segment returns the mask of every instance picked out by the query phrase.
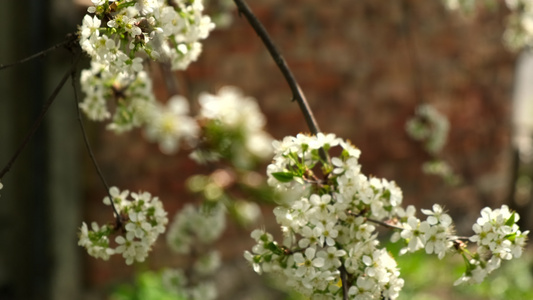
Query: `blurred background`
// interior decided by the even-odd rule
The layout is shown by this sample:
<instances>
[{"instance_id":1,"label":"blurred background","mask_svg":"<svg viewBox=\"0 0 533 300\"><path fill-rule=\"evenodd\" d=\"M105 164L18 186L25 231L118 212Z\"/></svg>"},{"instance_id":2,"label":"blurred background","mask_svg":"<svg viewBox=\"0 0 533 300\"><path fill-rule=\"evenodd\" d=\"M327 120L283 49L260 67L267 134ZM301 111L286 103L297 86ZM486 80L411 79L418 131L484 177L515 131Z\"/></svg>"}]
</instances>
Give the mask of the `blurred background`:
<instances>
[{"instance_id":1,"label":"blurred background","mask_svg":"<svg viewBox=\"0 0 533 300\"><path fill-rule=\"evenodd\" d=\"M349 140L362 150L361 161L364 173L396 181L404 192L404 203L427 209L435 202L444 205L454 217L459 235L469 235L481 208L488 206L496 208L505 203L521 213L523 230L532 229L531 190L531 168L526 151L530 132L513 122L513 98L528 99L528 80L516 75L525 58L504 48L502 37L509 12L501 0L492 8L483 7L469 15L449 11L438 1L339 0L333 3L315 0L255 0L250 5L283 54L305 94L322 130ZM0 199L0 299L107 299L120 284L133 281L137 272L171 266L178 266L188 259L170 252L162 236L146 263L127 267L119 257L106 262L90 258L77 243L76 233L83 220L105 222L112 218L111 210L100 202L106 194L89 160L78 124L71 83L67 82L36 134L2 181L4 185ZM231 85L241 88L245 94L256 98L268 120L267 129L276 140L308 130L296 103L292 102L289 88L264 47L246 21L233 10L231 24L216 30L203 43L203 54L187 71L176 73L180 93L193 101L203 91L214 93L222 86ZM146 142L138 130L118 136L105 130L105 123L87 123L88 133L97 159L109 183L131 191L146 190L162 199L171 219L183 204L195 200L185 187L185 180L194 173L208 173L181 153L171 156L161 154L156 145ZM7 163L71 62L69 51L60 48L45 57L0 72L0 168ZM0 11L0 63L15 61L63 41L66 34L75 31L91 1L51 0L28 0L3 2ZM224 262L219 278L221 299L283 299L272 283L268 288L242 259L242 252L251 247L250 230L261 226L275 230L270 207L264 207L261 221L248 229L230 225L225 236L217 243ZM451 120L448 141L440 157L449 163L463 182L454 186L447 185L441 177L424 174L421 165L432 158L419 143L409 138L405 131L405 124L422 102L431 104ZM408 299L460 299L453 290L422 293L414 291ZM168 97L161 73L154 71L156 96L165 101ZM527 140L521 154L513 141L517 131ZM492 296L471 292L464 299L497 299ZM407 267L419 265L417 260L408 262L402 274L419 274ZM531 279L531 266L521 274ZM86 57L81 66L89 65ZM520 105L519 112L528 111ZM427 272L419 277L428 279Z\"/></svg>"}]
</instances>

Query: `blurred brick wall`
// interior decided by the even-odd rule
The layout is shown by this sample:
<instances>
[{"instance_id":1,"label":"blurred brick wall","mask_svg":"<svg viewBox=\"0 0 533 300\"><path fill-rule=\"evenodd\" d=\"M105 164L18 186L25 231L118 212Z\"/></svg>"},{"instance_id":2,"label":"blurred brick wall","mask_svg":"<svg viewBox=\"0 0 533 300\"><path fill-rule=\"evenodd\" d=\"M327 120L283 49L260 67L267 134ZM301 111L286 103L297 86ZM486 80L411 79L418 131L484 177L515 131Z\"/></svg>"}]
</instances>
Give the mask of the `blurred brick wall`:
<instances>
[{"instance_id":1,"label":"blurred brick wall","mask_svg":"<svg viewBox=\"0 0 533 300\"><path fill-rule=\"evenodd\" d=\"M278 45L306 95L322 130L350 140L362 150L363 172L396 181L403 190L405 202L428 208L435 202L443 204L456 216L460 216L458 227L468 230L482 206L502 204L507 193L510 163L510 104L515 55L505 50L501 41L506 10L484 11L468 18L456 13L447 12L438 1L403 1L343 0L328 2L313 0L252 0L250 5ZM215 92L222 85L235 85L244 90L245 94L255 97L268 117L268 129L276 139L308 130L296 103L292 102L289 88L264 47L246 22L236 16L230 28L216 31L205 41L201 58L186 71L178 74L181 93L194 100L201 91ZM147 190L163 199L171 218L175 211L192 197L184 192L184 180L192 173L204 171L186 158L161 154L155 145L145 142L138 131L118 137L100 129L97 135L96 154L110 183L131 190ZM450 119L451 129L444 155L465 179L466 184L456 188L445 187L440 179L424 175L419 168L428 157L417 143L410 140L404 132L405 121L412 115L417 104L423 101L433 104ZM99 287L128 277L135 268L125 267L121 259L102 262L87 257L87 286ZM112 212L100 203L104 192L88 164L86 220L107 220ZM241 260L242 250L251 244L247 233L233 228L221 244L226 259ZM147 265L156 268L168 264L179 264L180 259L170 253L161 238ZM165 92L159 89L158 94L165 98Z\"/></svg>"}]
</instances>

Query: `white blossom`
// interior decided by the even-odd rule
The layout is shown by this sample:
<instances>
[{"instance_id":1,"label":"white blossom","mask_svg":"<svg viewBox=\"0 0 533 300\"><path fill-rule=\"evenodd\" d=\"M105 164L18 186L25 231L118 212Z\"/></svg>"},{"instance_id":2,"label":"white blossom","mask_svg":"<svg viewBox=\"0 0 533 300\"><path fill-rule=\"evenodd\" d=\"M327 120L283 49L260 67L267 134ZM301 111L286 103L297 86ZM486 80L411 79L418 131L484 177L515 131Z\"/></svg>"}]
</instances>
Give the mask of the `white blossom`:
<instances>
[{"instance_id":1,"label":"white blossom","mask_svg":"<svg viewBox=\"0 0 533 300\"><path fill-rule=\"evenodd\" d=\"M112 11L107 1L95 0L85 16L79 30L81 48L91 57L91 69L82 71L81 81L82 89L86 96L80 106L90 119L101 121L114 117L108 128L118 132L122 132L142 125L146 122L147 110L154 107L151 103L154 99L150 81L144 70L144 61L149 58L165 63L169 62L173 70L186 69L191 62L197 59L201 52L201 40L206 38L215 25L209 17L204 15L202 1L174 1L175 6L169 5L165 0L126 0L115 6ZM175 139L164 138L163 146L165 150L172 151L175 147ZM115 112L110 112L108 107L116 107Z\"/></svg>"},{"instance_id":2,"label":"white blossom","mask_svg":"<svg viewBox=\"0 0 533 300\"><path fill-rule=\"evenodd\" d=\"M142 193L131 193L133 199L129 199L130 192L127 190L120 191L117 187L111 187L109 191L110 197L106 196L103 201L106 205L114 205L120 216L121 223L114 226L104 225L100 227L97 223L93 222L90 231L85 222L80 229L78 245L85 247L90 255L97 258L107 259L114 254L121 254L125 260L126 264L130 265L135 261L141 262L145 260L148 255L159 234L163 232L168 221L166 214L159 199L146 192ZM111 234L116 236L114 240L117 246L113 247L109 241ZM115 227L118 225L122 227Z\"/></svg>"},{"instance_id":3,"label":"white blossom","mask_svg":"<svg viewBox=\"0 0 533 300\"><path fill-rule=\"evenodd\" d=\"M198 138L199 130L195 120L188 116L189 110L189 106L187 101L184 97L178 96L173 96L165 107L156 103L147 115L146 128L145 132L148 140L155 141L159 143L160 148L163 153L170 154L175 153L178 149L181 142L186 141L191 144Z\"/></svg>"},{"instance_id":4,"label":"white blossom","mask_svg":"<svg viewBox=\"0 0 533 300\"><path fill-rule=\"evenodd\" d=\"M225 227L225 208L220 204L213 207L196 207L190 204L186 204L175 216L167 234L167 242L171 249L179 253L185 254L189 252L193 243L199 242L205 244L211 243L219 238Z\"/></svg>"},{"instance_id":5,"label":"white blossom","mask_svg":"<svg viewBox=\"0 0 533 300\"><path fill-rule=\"evenodd\" d=\"M220 89L217 94L202 93L199 97L200 108L199 117L207 122L204 130L208 138L215 134L219 134L213 140L217 141L214 151L219 153L221 157L224 157L232 161L236 166L247 168L251 165L254 159L265 159L270 157L272 153L272 139L269 134L264 131L266 120L254 98L244 96L240 90L231 86L225 86Z\"/></svg>"}]
</instances>

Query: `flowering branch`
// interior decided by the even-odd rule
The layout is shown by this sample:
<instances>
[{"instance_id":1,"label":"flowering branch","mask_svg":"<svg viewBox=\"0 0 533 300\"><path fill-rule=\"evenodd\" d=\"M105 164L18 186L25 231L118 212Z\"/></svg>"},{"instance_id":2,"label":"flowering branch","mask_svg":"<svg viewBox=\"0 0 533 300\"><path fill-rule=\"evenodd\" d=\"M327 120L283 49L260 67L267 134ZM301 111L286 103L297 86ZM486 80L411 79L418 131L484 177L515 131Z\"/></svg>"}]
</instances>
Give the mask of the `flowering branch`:
<instances>
[{"instance_id":1,"label":"flowering branch","mask_svg":"<svg viewBox=\"0 0 533 300\"><path fill-rule=\"evenodd\" d=\"M41 124L48 110L55 100L57 96L66 82L77 65L82 54L78 54L69 70L65 73L61 80L54 90L52 94L48 99L34 123L30 131L26 136L23 141L19 146L12 157L6 165L0 172L0 180L10 170L13 164L24 149L37 130Z\"/></svg>"},{"instance_id":2,"label":"flowering branch","mask_svg":"<svg viewBox=\"0 0 533 300\"><path fill-rule=\"evenodd\" d=\"M293 100L297 101L303 114L309 128L312 134L316 134L320 131L319 127L309 106L303 92L297 82L280 52L275 45L263 26L253 13L244 0L234 0L235 3L239 10L239 13L244 15L252 27L263 42L288 83L293 94Z\"/></svg>"},{"instance_id":3,"label":"flowering branch","mask_svg":"<svg viewBox=\"0 0 533 300\"><path fill-rule=\"evenodd\" d=\"M403 195L400 188L393 182L363 175L358 160L360 151L349 143L332 135L320 133L315 136L299 135L274 142L275 155L267 170L269 184L280 192L289 192L286 200L273 210L284 235L282 244L275 241L269 233L259 230L253 232L252 236L257 242L250 252L245 252L245 257L258 273L276 271L286 277L286 283L308 296L316 295L328 299L397 299L404 284L394 259L377 240L379 233L373 223L392 228L396 231L391 237L392 242L402 241L405 246L399 255L424 249L427 254L436 254L441 260L448 254L460 254L466 261L466 272L455 283L480 282L490 273L499 267L502 261L520 257L529 231L522 232L516 224L520 216L505 206L499 209L484 208L472 230L476 233L468 238L455 236L452 218L436 203L431 210L425 209L420 210L427 218L423 221L415 217L415 206L401 207ZM340 156L332 157L330 161L322 161L317 151L322 148L326 153L333 147L340 147ZM325 182L306 181L308 170L315 170L319 178L327 178ZM477 252L470 252L462 240L477 243ZM389 220L398 220L393 225Z\"/></svg>"}]
</instances>

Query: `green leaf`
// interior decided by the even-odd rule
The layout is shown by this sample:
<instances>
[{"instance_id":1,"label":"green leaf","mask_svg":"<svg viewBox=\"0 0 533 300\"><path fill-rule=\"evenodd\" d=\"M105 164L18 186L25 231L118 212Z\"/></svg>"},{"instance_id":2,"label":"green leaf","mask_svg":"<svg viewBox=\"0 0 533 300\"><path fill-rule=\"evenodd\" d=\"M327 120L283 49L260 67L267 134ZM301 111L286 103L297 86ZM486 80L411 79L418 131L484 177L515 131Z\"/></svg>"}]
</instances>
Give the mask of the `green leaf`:
<instances>
[{"instance_id":1,"label":"green leaf","mask_svg":"<svg viewBox=\"0 0 533 300\"><path fill-rule=\"evenodd\" d=\"M390 190L386 189L388 190L383 191L382 198L386 200L390 200L391 194Z\"/></svg>"},{"instance_id":2,"label":"green leaf","mask_svg":"<svg viewBox=\"0 0 533 300\"><path fill-rule=\"evenodd\" d=\"M279 181L285 183L289 182L293 180L294 176L292 173L288 172L275 172L271 175Z\"/></svg>"},{"instance_id":3,"label":"green leaf","mask_svg":"<svg viewBox=\"0 0 533 300\"><path fill-rule=\"evenodd\" d=\"M515 212L513 212L509 218L505 223L505 225L510 226L514 225L515 223Z\"/></svg>"},{"instance_id":4,"label":"green leaf","mask_svg":"<svg viewBox=\"0 0 533 300\"><path fill-rule=\"evenodd\" d=\"M516 232L514 233L512 233L505 236L505 238L512 242L514 242L517 236Z\"/></svg>"},{"instance_id":5,"label":"green leaf","mask_svg":"<svg viewBox=\"0 0 533 300\"><path fill-rule=\"evenodd\" d=\"M287 156L287 157L291 159L295 162L299 162L299 158L297 153L291 152L289 152Z\"/></svg>"},{"instance_id":6,"label":"green leaf","mask_svg":"<svg viewBox=\"0 0 533 300\"><path fill-rule=\"evenodd\" d=\"M280 255L284 253L283 252L279 246L275 242L271 242L267 244L266 243L265 248L271 251L276 254Z\"/></svg>"}]
</instances>

